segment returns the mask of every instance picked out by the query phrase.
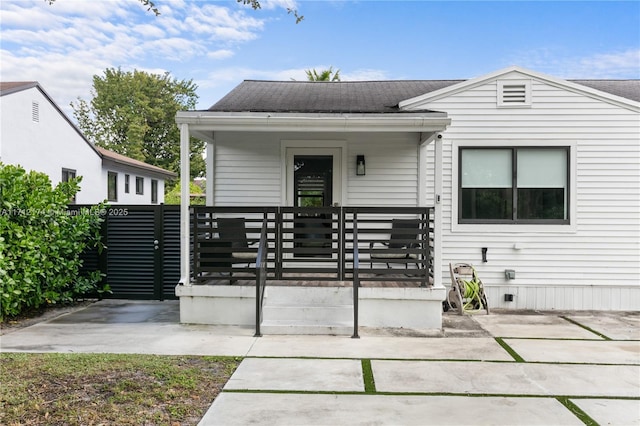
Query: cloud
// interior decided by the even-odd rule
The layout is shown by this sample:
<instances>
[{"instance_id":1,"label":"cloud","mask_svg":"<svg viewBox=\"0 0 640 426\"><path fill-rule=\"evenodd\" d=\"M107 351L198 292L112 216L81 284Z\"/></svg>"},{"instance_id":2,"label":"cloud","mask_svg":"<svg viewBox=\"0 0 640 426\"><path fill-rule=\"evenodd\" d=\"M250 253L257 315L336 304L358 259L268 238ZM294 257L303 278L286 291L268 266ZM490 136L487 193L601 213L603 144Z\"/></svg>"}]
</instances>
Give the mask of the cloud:
<instances>
[{"instance_id":1,"label":"cloud","mask_svg":"<svg viewBox=\"0 0 640 426\"><path fill-rule=\"evenodd\" d=\"M90 99L93 75L101 75L106 68L166 70L174 67L187 71L203 66L203 59L220 61L232 57L239 45L257 38L264 29L265 21L233 4L229 7L193 0L172 0L159 5L161 15L157 17L136 0L83 1L57 0L52 6L42 0L3 0L0 4L0 14L2 21L2 49L0 55L3 81L37 80L68 115L73 116L68 104L77 98ZM190 74L174 77L188 79L194 77Z\"/></svg>"},{"instance_id":2,"label":"cloud","mask_svg":"<svg viewBox=\"0 0 640 426\"><path fill-rule=\"evenodd\" d=\"M564 55L551 49L540 49L529 51L526 57L515 57L512 63L518 65L565 79L636 79L640 78L640 49L636 48L598 53L588 56Z\"/></svg>"}]
</instances>

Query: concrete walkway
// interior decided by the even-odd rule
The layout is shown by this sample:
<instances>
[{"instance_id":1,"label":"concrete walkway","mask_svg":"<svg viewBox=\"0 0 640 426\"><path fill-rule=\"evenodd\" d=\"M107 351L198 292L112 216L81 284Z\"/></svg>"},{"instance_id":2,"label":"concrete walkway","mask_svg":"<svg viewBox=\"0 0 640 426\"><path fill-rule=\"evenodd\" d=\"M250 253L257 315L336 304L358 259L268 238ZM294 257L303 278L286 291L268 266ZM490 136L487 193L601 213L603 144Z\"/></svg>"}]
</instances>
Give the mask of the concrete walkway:
<instances>
[{"instance_id":1,"label":"concrete walkway","mask_svg":"<svg viewBox=\"0 0 640 426\"><path fill-rule=\"evenodd\" d=\"M0 349L5 352L97 352L241 356L245 358L201 421L201 425L475 425L581 425L592 420L601 425L640 425L640 313L578 312L514 314L502 313L462 317L446 312L443 332L423 330L362 330L360 339L330 336L266 336L256 339L251 328L179 325L177 302L101 301L85 309L0 336Z\"/></svg>"}]
</instances>

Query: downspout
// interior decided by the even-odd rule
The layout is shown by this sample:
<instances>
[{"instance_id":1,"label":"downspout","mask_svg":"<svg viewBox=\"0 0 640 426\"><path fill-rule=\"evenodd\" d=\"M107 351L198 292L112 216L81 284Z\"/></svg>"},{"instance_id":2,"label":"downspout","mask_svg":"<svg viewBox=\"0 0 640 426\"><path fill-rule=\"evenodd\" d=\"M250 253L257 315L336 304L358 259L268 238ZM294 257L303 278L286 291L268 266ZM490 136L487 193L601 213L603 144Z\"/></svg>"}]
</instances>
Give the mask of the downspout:
<instances>
[{"instance_id":1,"label":"downspout","mask_svg":"<svg viewBox=\"0 0 640 426\"><path fill-rule=\"evenodd\" d=\"M180 284L185 285L191 285L190 274L190 211L189 207L190 199L190 195L189 191L190 187L190 148L189 144L190 136L189 125L185 123L180 125L180 183L181 187L180 218Z\"/></svg>"}]
</instances>

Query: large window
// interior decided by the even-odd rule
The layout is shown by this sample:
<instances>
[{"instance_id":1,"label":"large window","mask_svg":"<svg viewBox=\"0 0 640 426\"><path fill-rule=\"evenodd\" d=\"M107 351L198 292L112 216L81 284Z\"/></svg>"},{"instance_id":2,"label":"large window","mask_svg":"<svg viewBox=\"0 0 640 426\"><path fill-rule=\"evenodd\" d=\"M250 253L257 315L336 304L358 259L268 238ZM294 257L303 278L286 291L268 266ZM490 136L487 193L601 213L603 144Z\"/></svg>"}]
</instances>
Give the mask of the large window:
<instances>
[{"instance_id":1,"label":"large window","mask_svg":"<svg viewBox=\"0 0 640 426\"><path fill-rule=\"evenodd\" d=\"M108 201L117 201L117 174L118 173L109 171L108 174L108 198L107 196Z\"/></svg>"},{"instance_id":2,"label":"large window","mask_svg":"<svg viewBox=\"0 0 640 426\"><path fill-rule=\"evenodd\" d=\"M525 147L511 148L477 148L460 148L459 162L459 223L569 223L568 212L568 163L569 151L568 147L552 148Z\"/></svg>"}]
</instances>

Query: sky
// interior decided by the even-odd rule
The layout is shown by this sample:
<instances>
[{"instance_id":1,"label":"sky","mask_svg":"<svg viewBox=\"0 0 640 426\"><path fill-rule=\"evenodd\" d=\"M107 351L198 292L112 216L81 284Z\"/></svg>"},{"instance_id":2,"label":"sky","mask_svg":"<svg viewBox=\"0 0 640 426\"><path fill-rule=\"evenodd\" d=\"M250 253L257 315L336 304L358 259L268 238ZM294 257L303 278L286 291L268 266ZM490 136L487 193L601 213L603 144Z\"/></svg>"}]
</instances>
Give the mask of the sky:
<instances>
[{"instance_id":1,"label":"sky","mask_svg":"<svg viewBox=\"0 0 640 426\"><path fill-rule=\"evenodd\" d=\"M71 103L79 98L90 101L93 75L102 76L107 68L136 69L159 74L167 73L179 80L193 80L198 87L198 109L207 109L245 79L270 80L306 80L305 70L340 69L341 80L452 79L473 78L514 65L560 78L577 79L640 79L640 1L347 1L261 0L262 9L254 10L233 0L154 0L160 16L147 11L139 0L57 0L51 5L48 0L1 0L0 5L0 80L5 81L37 81L61 108L73 119ZM305 19L297 24L286 8L295 8Z\"/></svg>"}]
</instances>

